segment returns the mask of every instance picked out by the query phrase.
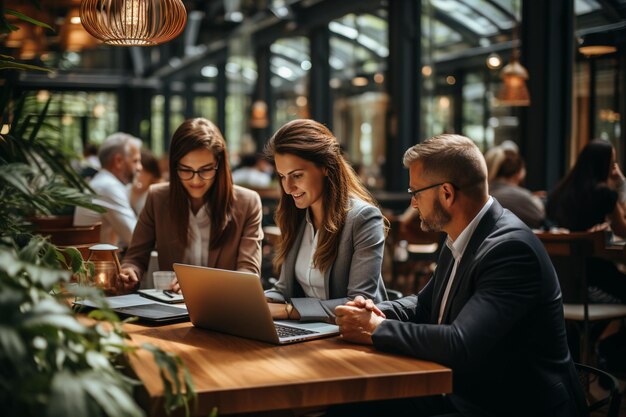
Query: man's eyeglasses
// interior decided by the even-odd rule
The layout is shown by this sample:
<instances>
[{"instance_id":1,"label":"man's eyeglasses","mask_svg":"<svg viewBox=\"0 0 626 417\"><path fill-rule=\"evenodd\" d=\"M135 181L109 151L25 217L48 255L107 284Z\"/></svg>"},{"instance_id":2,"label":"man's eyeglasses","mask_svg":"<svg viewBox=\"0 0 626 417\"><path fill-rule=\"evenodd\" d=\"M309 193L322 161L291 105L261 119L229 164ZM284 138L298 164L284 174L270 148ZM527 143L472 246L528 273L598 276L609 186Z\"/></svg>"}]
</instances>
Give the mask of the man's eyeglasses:
<instances>
[{"instance_id":1,"label":"man's eyeglasses","mask_svg":"<svg viewBox=\"0 0 626 417\"><path fill-rule=\"evenodd\" d=\"M197 174L200 178L204 180L208 180L213 179L216 175L218 168L217 164L215 167L209 168L203 168L199 170L194 170L186 168L177 168L177 172L178 176L181 180L186 181L191 180Z\"/></svg>"},{"instance_id":2,"label":"man's eyeglasses","mask_svg":"<svg viewBox=\"0 0 626 417\"><path fill-rule=\"evenodd\" d=\"M411 196L413 198L417 198L418 194L429 189L440 186L446 183L447 183L451 184L453 188L457 189L460 188L455 185L455 184L448 182L450 181L445 181L443 182L437 183L432 185L415 190L413 190L409 188L407 191Z\"/></svg>"}]
</instances>

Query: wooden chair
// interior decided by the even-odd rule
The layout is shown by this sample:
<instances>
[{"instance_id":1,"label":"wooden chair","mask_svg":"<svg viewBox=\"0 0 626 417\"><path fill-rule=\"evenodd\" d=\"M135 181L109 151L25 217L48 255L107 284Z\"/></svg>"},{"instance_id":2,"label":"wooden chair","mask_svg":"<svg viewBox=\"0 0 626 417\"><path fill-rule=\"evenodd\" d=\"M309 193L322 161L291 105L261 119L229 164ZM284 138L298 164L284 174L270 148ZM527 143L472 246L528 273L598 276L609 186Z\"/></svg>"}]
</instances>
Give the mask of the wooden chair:
<instances>
[{"instance_id":1,"label":"wooden chair","mask_svg":"<svg viewBox=\"0 0 626 417\"><path fill-rule=\"evenodd\" d=\"M575 364L579 379L583 388L586 398L588 406L588 411L595 416L599 416L602 409L606 409L605 417L618 417L621 400L621 394L619 391L619 381L612 375L600 369L577 363Z\"/></svg>"},{"instance_id":2,"label":"wooden chair","mask_svg":"<svg viewBox=\"0 0 626 417\"><path fill-rule=\"evenodd\" d=\"M579 340L581 351L580 357L583 363L589 364L590 334L590 327L592 323L605 323L615 319L626 317L626 305L618 304L595 304L589 303L587 278L588 274L587 265L588 259L593 256L600 256L606 245L605 234L602 230L597 232L553 233L538 233L537 235L544 245L551 259L557 273L561 288L564 306L564 319L577 323L580 334Z\"/></svg>"},{"instance_id":3,"label":"wooden chair","mask_svg":"<svg viewBox=\"0 0 626 417\"><path fill-rule=\"evenodd\" d=\"M445 234L437 232L425 232L421 230L418 216L412 216L408 219L391 219L391 228L387 241L392 257L391 279L389 285L390 289L400 290L405 293L415 293L420 289L422 278L430 277L432 269L438 258ZM401 282L402 278L406 279L406 284Z\"/></svg>"}]
</instances>

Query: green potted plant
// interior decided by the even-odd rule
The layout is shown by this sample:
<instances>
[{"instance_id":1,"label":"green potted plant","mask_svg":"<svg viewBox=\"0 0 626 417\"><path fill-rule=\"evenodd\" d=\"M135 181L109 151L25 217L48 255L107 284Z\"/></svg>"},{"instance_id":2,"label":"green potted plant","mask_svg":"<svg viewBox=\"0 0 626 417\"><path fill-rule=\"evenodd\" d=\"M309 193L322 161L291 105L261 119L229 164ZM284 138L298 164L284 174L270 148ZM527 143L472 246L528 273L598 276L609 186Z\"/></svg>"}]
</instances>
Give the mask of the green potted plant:
<instances>
[{"instance_id":1,"label":"green potted plant","mask_svg":"<svg viewBox=\"0 0 626 417\"><path fill-rule=\"evenodd\" d=\"M143 416L143 412L134 400L133 389L139 382L126 375L125 357L138 349L129 345L120 320L107 306L102 292L92 285L69 285L71 280L84 284L89 282L89 265L75 248L58 248L44 237L31 234L29 220L32 215L53 213L62 207L79 205L96 209L85 192L89 188L69 165L70 152L58 147L53 137L40 135L47 105L41 113L34 115L23 114L24 99L13 97L11 84L5 82L0 87L0 114L2 124L10 124L9 133L0 135L0 257L0 402L4 416ZM166 412L183 407L188 412L195 393L189 374L180 358L149 345L139 347L150 350L162 372ZM103 307L87 315L77 314L69 301L74 297L88 297ZM35 24L32 19L13 11L7 11L0 2L0 31L13 30L4 17L8 13ZM33 69L0 55L0 74L6 75L7 69Z\"/></svg>"}]
</instances>

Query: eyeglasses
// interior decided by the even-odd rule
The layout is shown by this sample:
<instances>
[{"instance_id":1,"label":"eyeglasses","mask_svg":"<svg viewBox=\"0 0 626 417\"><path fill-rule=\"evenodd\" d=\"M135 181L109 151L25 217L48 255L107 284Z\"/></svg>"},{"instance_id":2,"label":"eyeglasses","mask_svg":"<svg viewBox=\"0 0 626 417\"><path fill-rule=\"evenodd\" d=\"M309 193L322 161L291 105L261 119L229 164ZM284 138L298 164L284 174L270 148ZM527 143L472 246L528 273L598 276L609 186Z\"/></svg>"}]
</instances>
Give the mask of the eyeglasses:
<instances>
[{"instance_id":1,"label":"eyeglasses","mask_svg":"<svg viewBox=\"0 0 626 417\"><path fill-rule=\"evenodd\" d=\"M423 191L430 190L431 188L440 187L438 186L443 185L448 181L443 181L445 182L439 182L436 184L430 185L427 187L421 188L418 190L411 190L410 187L407 191L407 193L411 194L412 199L413 198L417 198L417 195ZM450 183L455 188L457 188L454 184Z\"/></svg>"},{"instance_id":2,"label":"eyeglasses","mask_svg":"<svg viewBox=\"0 0 626 417\"><path fill-rule=\"evenodd\" d=\"M178 176L181 180L186 181L191 180L197 174L200 178L204 180L208 180L213 179L216 175L219 166L217 166L210 168L203 168L199 170L194 170L186 168L178 168L177 171Z\"/></svg>"}]
</instances>

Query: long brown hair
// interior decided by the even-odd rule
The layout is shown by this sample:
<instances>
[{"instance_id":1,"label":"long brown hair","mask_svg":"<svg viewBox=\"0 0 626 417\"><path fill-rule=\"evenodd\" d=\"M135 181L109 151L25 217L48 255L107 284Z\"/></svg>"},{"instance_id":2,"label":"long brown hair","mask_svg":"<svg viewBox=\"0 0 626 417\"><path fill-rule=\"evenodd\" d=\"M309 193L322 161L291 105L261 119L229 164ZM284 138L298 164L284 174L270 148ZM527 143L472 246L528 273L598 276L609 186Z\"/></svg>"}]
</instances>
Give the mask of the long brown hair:
<instances>
[{"instance_id":1,"label":"long brown hair","mask_svg":"<svg viewBox=\"0 0 626 417\"><path fill-rule=\"evenodd\" d=\"M170 183L170 196L169 203L172 223L180 244L186 247L188 239L189 211L190 204L188 194L179 177L177 171L179 161L190 152L199 149L207 149L213 153L218 164L218 168L213 184L204 196L205 203L210 207L211 225L210 248L216 248L224 235L228 218L233 216L234 193L230 167L227 155L225 141L219 129L211 122L204 118L187 119L181 124L173 135L169 151Z\"/></svg>"},{"instance_id":2,"label":"long brown hair","mask_svg":"<svg viewBox=\"0 0 626 417\"><path fill-rule=\"evenodd\" d=\"M361 183L353 169L343 157L339 144L333 134L321 123L306 119L299 119L286 123L274 134L265 147L265 156L273 162L276 154L290 154L306 160L325 170L327 174L322 192L324 215L319 233L318 244L313 260L314 266L322 271L329 269L334 262L337 255L340 236L347 214L350 209L350 196L378 206L371 195ZM275 215L275 220L281 231L282 238L277 247L274 264L277 269L282 265L289 251L295 243L298 229L304 218L306 211L296 207L293 198L285 193L284 188Z\"/></svg>"}]
</instances>

